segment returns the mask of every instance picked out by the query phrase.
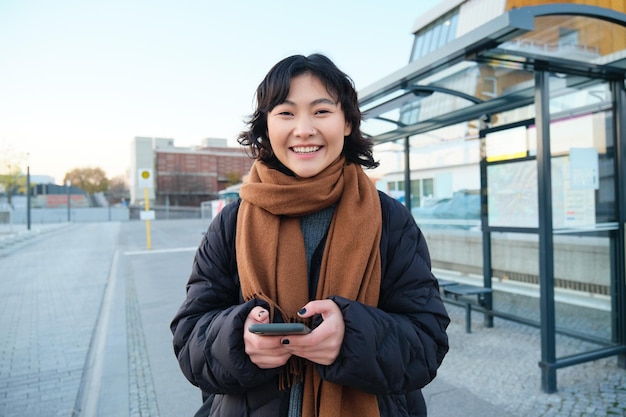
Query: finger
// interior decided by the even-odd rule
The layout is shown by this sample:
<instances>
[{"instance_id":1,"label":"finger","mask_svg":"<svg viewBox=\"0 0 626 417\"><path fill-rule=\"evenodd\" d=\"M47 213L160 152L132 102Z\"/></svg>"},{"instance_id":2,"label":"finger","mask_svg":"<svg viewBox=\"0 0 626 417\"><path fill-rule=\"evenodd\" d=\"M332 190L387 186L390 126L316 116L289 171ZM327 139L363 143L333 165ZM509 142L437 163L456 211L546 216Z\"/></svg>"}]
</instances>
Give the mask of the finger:
<instances>
[{"instance_id":1,"label":"finger","mask_svg":"<svg viewBox=\"0 0 626 417\"><path fill-rule=\"evenodd\" d=\"M335 313L339 313L340 309L334 301L330 300L315 300L309 302L298 311L298 315L303 318L311 317L317 314L321 314L323 316Z\"/></svg>"},{"instance_id":2,"label":"finger","mask_svg":"<svg viewBox=\"0 0 626 417\"><path fill-rule=\"evenodd\" d=\"M263 307L257 306L252 309L248 315L248 319L250 319L258 323L264 323L269 322L269 312L265 309Z\"/></svg>"},{"instance_id":3,"label":"finger","mask_svg":"<svg viewBox=\"0 0 626 417\"><path fill-rule=\"evenodd\" d=\"M244 340L249 339L245 344L245 351L251 359L251 361L261 368L273 368L284 365L291 356L292 354L281 345L279 336L260 336L249 333L244 336Z\"/></svg>"},{"instance_id":4,"label":"finger","mask_svg":"<svg viewBox=\"0 0 626 417\"><path fill-rule=\"evenodd\" d=\"M329 341L328 339L316 345L300 344L299 341L292 338L289 344L283 346L294 355L311 361L318 364L327 365L333 362L339 354L340 348L341 346L339 341Z\"/></svg>"}]
</instances>

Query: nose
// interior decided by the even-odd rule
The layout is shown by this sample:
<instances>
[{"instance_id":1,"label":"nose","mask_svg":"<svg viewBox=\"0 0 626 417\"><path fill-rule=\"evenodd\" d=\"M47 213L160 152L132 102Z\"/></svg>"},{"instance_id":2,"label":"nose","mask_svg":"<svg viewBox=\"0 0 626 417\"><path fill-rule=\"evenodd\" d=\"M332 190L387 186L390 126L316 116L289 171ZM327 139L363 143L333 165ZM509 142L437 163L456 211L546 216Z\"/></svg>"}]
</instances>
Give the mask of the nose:
<instances>
[{"instance_id":1,"label":"nose","mask_svg":"<svg viewBox=\"0 0 626 417\"><path fill-rule=\"evenodd\" d=\"M311 122L309 118L301 117L298 121L294 130L294 135L301 138L307 138L316 135L316 130Z\"/></svg>"}]
</instances>

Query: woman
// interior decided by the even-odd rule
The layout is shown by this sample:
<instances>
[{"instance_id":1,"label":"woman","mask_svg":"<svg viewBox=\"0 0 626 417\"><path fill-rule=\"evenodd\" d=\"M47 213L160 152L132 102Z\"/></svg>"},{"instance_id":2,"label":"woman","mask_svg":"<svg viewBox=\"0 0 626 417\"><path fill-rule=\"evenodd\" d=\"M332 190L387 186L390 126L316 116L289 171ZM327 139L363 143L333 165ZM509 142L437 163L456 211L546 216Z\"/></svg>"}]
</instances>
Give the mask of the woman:
<instances>
[{"instance_id":1,"label":"woman","mask_svg":"<svg viewBox=\"0 0 626 417\"><path fill-rule=\"evenodd\" d=\"M291 56L274 65L256 91L257 107L239 141L256 159L247 182L240 188L241 199L225 207L211 224L197 252L187 288L187 297L172 323L174 349L186 378L202 390L204 403L196 416L390 416L426 416L426 408L420 389L433 379L448 349L446 330L449 320L430 268L430 258L424 238L406 207L377 190L362 169L377 167L372 155L372 144L360 131L361 114L352 80L324 56L317 54L309 56ZM259 335L249 331L250 325L273 322L305 322L313 331L303 335Z\"/></svg>"}]
</instances>

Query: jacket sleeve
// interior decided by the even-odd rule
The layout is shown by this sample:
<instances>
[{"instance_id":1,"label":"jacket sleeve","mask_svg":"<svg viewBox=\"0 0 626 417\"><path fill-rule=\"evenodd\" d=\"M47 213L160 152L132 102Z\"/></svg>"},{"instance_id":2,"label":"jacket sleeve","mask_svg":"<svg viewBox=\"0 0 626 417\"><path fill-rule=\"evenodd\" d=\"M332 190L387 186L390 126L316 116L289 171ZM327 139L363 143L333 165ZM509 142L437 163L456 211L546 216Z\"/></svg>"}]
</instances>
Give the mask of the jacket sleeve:
<instances>
[{"instance_id":1,"label":"jacket sleeve","mask_svg":"<svg viewBox=\"0 0 626 417\"><path fill-rule=\"evenodd\" d=\"M234 238L238 203L233 203L221 211L212 222L195 255L191 274L187 286L186 298L171 323L174 351L184 374L189 381L208 393L241 393L252 387L265 383L277 374L278 370L262 370L252 363L245 352L243 340L243 325L249 311L261 302L254 299L244 304L240 297L240 290L237 273Z\"/></svg>"},{"instance_id":2,"label":"jacket sleeve","mask_svg":"<svg viewBox=\"0 0 626 417\"><path fill-rule=\"evenodd\" d=\"M340 355L334 363L328 366L317 366L322 378L341 385L345 385L378 395L404 393L424 387L436 376L437 370L448 350L447 328L449 319L441 298L437 282L431 271L430 257L425 239L409 212L403 205L383 195L383 234L381 240L381 251L382 269L381 290L378 307L371 307L358 302L339 297L332 297L342 311L345 323L345 335Z\"/></svg>"}]
</instances>

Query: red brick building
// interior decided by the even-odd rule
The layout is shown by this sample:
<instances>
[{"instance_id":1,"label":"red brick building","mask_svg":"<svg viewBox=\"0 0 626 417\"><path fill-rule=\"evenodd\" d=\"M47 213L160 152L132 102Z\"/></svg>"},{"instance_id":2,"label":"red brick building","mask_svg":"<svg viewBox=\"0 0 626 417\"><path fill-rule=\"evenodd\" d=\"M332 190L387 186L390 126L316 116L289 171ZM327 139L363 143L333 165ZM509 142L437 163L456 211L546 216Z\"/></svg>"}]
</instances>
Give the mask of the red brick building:
<instances>
[{"instance_id":1,"label":"red brick building","mask_svg":"<svg viewBox=\"0 0 626 417\"><path fill-rule=\"evenodd\" d=\"M245 152L244 148L230 147L176 148L155 148L155 196L157 205L192 206L198 206L201 202L217 198L217 192L232 184L239 182L243 176L247 174L252 166L253 160Z\"/></svg>"}]
</instances>

